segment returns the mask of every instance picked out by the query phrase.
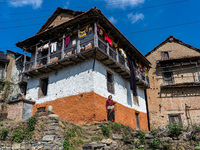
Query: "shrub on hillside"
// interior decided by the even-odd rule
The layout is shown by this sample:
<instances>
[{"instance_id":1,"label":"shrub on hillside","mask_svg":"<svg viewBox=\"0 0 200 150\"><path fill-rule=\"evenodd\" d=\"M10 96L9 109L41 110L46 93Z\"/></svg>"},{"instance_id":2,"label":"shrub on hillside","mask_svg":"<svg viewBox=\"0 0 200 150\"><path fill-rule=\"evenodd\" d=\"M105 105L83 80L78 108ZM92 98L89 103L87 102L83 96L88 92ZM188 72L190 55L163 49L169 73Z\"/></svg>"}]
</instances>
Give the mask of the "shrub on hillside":
<instances>
[{"instance_id":1,"label":"shrub on hillside","mask_svg":"<svg viewBox=\"0 0 200 150\"><path fill-rule=\"evenodd\" d=\"M167 125L167 127L169 130L169 135L172 137L177 137L182 133L183 129L182 125L180 123L174 122L174 123Z\"/></svg>"},{"instance_id":2,"label":"shrub on hillside","mask_svg":"<svg viewBox=\"0 0 200 150\"><path fill-rule=\"evenodd\" d=\"M3 128L0 132L0 140L5 140L8 134L8 130L9 131L7 128Z\"/></svg>"}]
</instances>

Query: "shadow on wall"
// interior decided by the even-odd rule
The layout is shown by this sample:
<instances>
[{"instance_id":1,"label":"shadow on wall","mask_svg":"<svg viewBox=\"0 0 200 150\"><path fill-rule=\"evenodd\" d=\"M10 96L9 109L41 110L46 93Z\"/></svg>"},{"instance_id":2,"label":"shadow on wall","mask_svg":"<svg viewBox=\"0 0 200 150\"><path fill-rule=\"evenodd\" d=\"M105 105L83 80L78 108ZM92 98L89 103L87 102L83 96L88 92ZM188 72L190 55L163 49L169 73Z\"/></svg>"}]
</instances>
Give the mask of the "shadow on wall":
<instances>
[{"instance_id":1,"label":"shadow on wall","mask_svg":"<svg viewBox=\"0 0 200 150\"><path fill-rule=\"evenodd\" d=\"M161 98L165 98L180 97L187 97L200 96L200 87L187 87L183 88L176 88L170 89L172 88L161 89L160 96Z\"/></svg>"},{"instance_id":2,"label":"shadow on wall","mask_svg":"<svg viewBox=\"0 0 200 150\"><path fill-rule=\"evenodd\" d=\"M126 91L126 93L122 93L126 96L127 96L127 99L126 100L128 105L131 107L133 106L132 96L132 92L130 88L130 84L128 80L125 79L116 73L111 69L104 66L102 67L103 64L99 62L97 62L95 66L95 71L96 71L102 75L106 78L107 76L107 71L111 71L114 75L115 89L115 95L116 93L116 92L121 92ZM118 87L118 91L117 91L116 90L116 86ZM105 82L105 87L107 88L106 84Z\"/></svg>"},{"instance_id":3,"label":"shadow on wall","mask_svg":"<svg viewBox=\"0 0 200 150\"><path fill-rule=\"evenodd\" d=\"M83 72L88 71L88 73L91 71L92 67L93 64L89 63L92 61L90 60L87 61L81 64L77 65L78 64L72 65L61 70L59 70L56 72L52 72L46 75L42 75L37 77L33 77L31 80L33 81L31 82L29 82L28 88L31 89L35 88L36 90L39 84L39 78L47 77L51 77L49 79L49 84L54 84L64 79L66 79L77 76L78 75Z\"/></svg>"}]
</instances>

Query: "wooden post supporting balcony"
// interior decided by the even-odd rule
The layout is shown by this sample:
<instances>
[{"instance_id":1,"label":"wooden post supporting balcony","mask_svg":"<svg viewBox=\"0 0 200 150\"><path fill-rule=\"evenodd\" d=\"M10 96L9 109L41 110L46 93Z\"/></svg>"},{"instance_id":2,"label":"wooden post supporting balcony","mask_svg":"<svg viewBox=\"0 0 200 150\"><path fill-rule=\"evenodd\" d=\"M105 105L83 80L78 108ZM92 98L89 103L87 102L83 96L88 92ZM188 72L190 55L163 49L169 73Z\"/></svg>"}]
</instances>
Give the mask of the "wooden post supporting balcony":
<instances>
[{"instance_id":1,"label":"wooden post supporting balcony","mask_svg":"<svg viewBox=\"0 0 200 150\"><path fill-rule=\"evenodd\" d=\"M34 64L34 68L37 68L37 55L38 49L38 45L36 45L35 56Z\"/></svg>"},{"instance_id":2,"label":"wooden post supporting balcony","mask_svg":"<svg viewBox=\"0 0 200 150\"><path fill-rule=\"evenodd\" d=\"M47 64L51 63L50 62L50 53L51 49L50 42L49 40L49 44L47 57Z\"/></svg>"},{"instance_id":3,"label":"wooden post supporting balcony","mask_svg":"<svg viewBox=\"0 0 200 150\"><path fill-rule=\"evenodd\" d=\"M26 58L27 52L25 48L24 51L24 57L23 68L23 72L25 72L26 64Z\"/></svg>"},{"instance_id":4,"label":"wooden post supporting balcony","mask_svg":"<svg viewBox=\"0 0 200 150\"><path fill-rule=\"evenodd\" d=\"M97 27L97 22L95 20L94 25L94 47L98 47L98 40Z\"/></svg>"},{"instance_id":5,"label":"wooden post supporting balcony","mask_svg":"<svg viewBox=\"0 0 200 150\"><path fill-rule=\"evenodd\" d=\"M107 41L107 50L106 48L107 52L108 57L110 55L109 50L109 43Z\"/></svg>"},{"instance_id":6,"label":"wooden post supporting balcony","mask_svg":"<svg viewBox=\"0 0 200 150\"><path fill-rule=\"evenodd\" d=\"M79 37L80 31L80 25L78 25L78 36L77 40L78 38L77 43L77 53L80 53L80 41Z\"/></svg>"},{"instance_id":7,"label":"wooden post supporting balcony","mask_svg":"<svg viewBox=\"0 0 200 150\"><path fill-rule=\"evenodd\" d=\"M117 47L116 51L117 49L116 53L117 53L116 59L118 63L119 61L119 52Z\"/></svg>"},{"instance_id":8,"label":"wooden post supporting balcony","mask_svg":"<svg viewBox=\"0 0 200 150\"><path fill-rule=\"evenodd\" d=\"M65 36L66 35L63 35L62 42L61 57L62 60L64 58L64 54L65 42L65 38L64 40Z\"/></svg>"}]
</instances>

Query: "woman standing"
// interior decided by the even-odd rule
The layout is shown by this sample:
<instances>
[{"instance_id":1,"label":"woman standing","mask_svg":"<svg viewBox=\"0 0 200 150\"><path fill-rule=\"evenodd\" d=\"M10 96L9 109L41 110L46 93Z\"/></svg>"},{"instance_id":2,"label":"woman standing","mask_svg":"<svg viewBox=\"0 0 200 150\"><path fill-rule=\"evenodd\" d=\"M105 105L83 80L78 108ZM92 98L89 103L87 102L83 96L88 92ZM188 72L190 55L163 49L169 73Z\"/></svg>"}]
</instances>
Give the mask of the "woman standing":
<instances>
[{"instance_id":1,"label":"woman standing","mask_svg":"<svg viewBox=\"0 0 200 150\"><path fill-rule=\"evenodd\" d=\"M110 121L115 122L115 110L114 103L112 99L112 96L110 95L109 94L108 99L106 102L107 116L107 120Z\"/></svg>"}]
</instances>

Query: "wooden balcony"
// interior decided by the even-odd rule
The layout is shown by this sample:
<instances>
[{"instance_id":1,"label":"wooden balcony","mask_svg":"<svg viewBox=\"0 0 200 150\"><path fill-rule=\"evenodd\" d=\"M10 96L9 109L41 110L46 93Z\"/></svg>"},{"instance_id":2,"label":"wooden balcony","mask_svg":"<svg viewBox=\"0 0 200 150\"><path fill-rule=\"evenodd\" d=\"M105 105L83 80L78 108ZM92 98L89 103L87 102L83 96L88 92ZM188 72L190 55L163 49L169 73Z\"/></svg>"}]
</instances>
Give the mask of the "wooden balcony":
<instances>
[{"instance_id":1,"label":"wooden balcony","mask_svg":"<svg viewBox=\"0 0 200 150\"><path fill-rule=\"evenodd\" d=\"M83 40L80 42L80 46L78 45L77 44L66 48L62 50L58 50L54 53L52 53L43 57L40 57L33 61L27 62L25 64L25 69L24 74L28 75L29 76L36 76L40 75L54 71L56 72L58 70L68 66L80 63L91 58L98 60L106 66L112 69L119 74L128 80L130 79L130 73L129 68L127 64L127 60L122 57L118 52L117 50L112 48L104 41L99 38L98 39L98 46L94 48L94 38L90 38L90 39ZM140 86L149 87L149 83L146 77L139 71L135 71L136 73L136 80L138 85ZM78 47L80 47L79 51ZM87 44L90 43L89 45Z\"/></svg>"}]
</instances>

